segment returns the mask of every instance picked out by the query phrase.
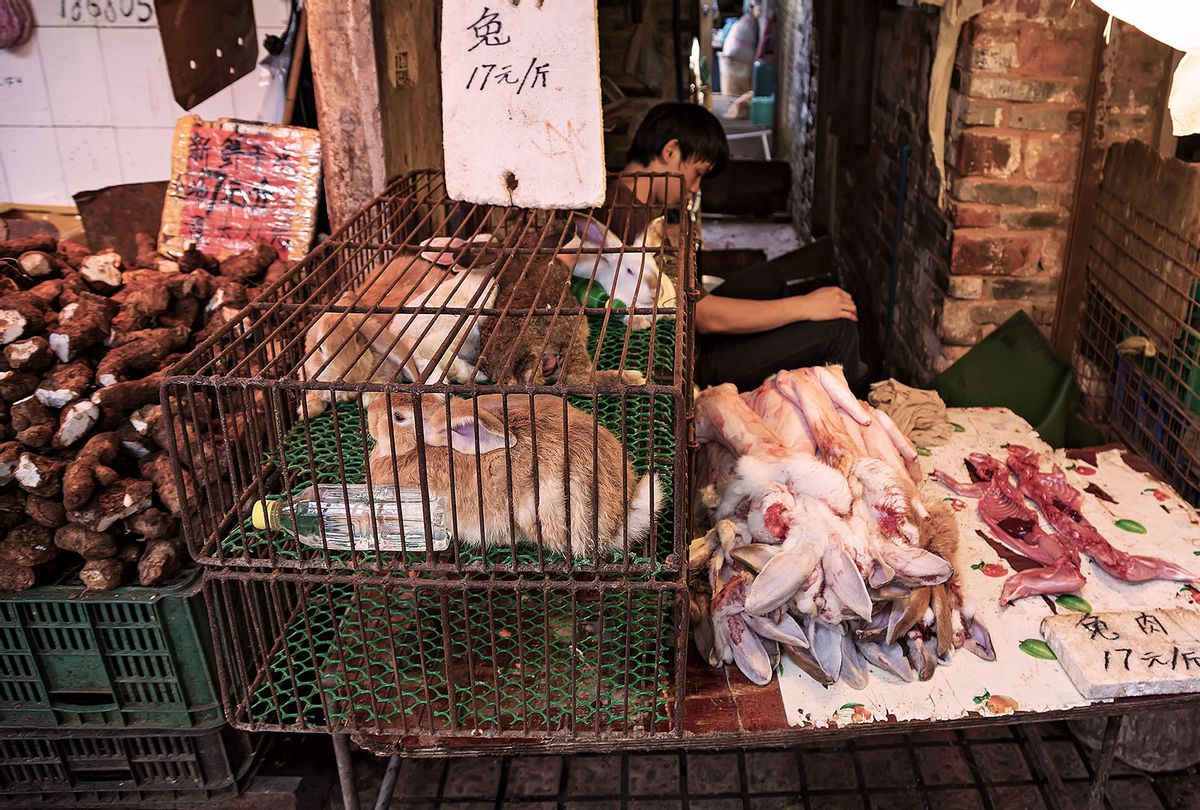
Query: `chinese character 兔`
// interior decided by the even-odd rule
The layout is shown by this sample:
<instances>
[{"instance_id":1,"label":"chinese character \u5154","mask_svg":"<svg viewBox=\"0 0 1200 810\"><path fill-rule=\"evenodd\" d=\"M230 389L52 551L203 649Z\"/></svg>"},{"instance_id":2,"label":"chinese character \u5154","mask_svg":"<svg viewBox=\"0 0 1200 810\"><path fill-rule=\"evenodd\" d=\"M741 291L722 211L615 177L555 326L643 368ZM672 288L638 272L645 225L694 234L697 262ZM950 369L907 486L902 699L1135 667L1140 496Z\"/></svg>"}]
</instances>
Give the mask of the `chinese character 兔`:
<instances>
[{"instance_id":1,"label":"chinese character \u5154","mask_svg":"<svg viewBox=\"0 0 1200 810\"><path fill-rule=\"evenodd\" d=\"M473 34L477 41L468 49L468 53L481 45L494 46L504 45L511 41L509 36L501 39L502 25L499 20L499 15L485 6L479 18L474 23L467 27Z\"/></svg>"},{"instance_id":2,"label":"chinese character \u5154","mask_svg":"<svg viewBox=\"0 0 1200 810\"><path fill-rule=\"evenodd\" d=\"M1120 638L1120 634L1109 630L1106 622L1102 619L1089 613L1084 615L1076 624L1090 633L1090 640L1094 640L1098 637L1107 640L1116 640Z\"/></svg>"},{"instance_id":3,"label":"chinese character \u5154","mask_svg":"<svg viewBox=\"0 0 1200 810\"><path fill-rule=\"evenodd\" d=\"M1170 635L1157 616L1148 614L1143 611L1136 619L1139 628L1143 634L1151 635L1157 633Z\"/></svg>"}]
</instances>

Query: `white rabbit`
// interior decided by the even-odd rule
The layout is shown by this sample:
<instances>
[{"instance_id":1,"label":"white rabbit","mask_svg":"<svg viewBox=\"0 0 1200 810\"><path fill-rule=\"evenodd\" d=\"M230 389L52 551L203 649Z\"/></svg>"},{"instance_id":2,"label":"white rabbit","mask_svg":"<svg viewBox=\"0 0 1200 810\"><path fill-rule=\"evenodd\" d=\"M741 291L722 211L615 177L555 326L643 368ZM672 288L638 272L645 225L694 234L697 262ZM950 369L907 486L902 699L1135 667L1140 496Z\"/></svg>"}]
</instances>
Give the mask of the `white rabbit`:
<instances>
[{"instance_id":1,"label":"white rabbit","mask_svg":"<svg viewBox=\"0 0 1200 810\"><path fill-rule=\"evenodd\" d=\"M625 250L621 253L613 252L581 255L573 267L573 275L587 279L591 278L602 287L610 298L617 300L629 307L648 308L657 304L662 307L675 305L674 289L669 279L662 275L652 252L662 244L663 218L654 219L634 240L633 246L626 246L610 231L594 219L587 219L578 226L580 233L564 245L564 252L583 249L590 250ZM624 315L623 319L632 330L649 328L653 319L650 314Z\"/></svg>"}]
</instances>

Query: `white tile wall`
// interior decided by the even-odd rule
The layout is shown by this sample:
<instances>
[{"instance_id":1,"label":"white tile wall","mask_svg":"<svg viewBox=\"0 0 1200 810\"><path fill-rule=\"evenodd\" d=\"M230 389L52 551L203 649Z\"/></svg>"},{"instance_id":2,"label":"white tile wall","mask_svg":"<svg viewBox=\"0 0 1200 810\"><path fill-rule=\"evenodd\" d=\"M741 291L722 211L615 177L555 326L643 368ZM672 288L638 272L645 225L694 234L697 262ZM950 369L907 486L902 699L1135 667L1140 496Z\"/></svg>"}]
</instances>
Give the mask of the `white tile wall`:
<instances>
[{"instance_id":1,"label":"white tile wall","mask_svg":"<svg viewBox=\"0 0 1200 810\"><path fill-rule=\"evenodd\" d=\"M71 204L72 193L122 183L161 180L169 176L171 140L176 119L185 113L173 99L156 22L140 23L135 18L153 6L152 0L118 0L114 7L132 9L134 16L113 21L89 19L86 0L80 3L80 21L71 20L76 0L31 0L37 24L32 39L20 48L0 52L0 201L45 204ZM283 85L261 86L258 69L188 112L210 119L225 116L277 122L282 112ZM290 11L290 0L254 0L260 59L267 54L261 48L262 37L269 33L282 34Z\"/></svg>"},{"instance_id":2,"label":"white tile wall","mask_svg":"<svg viewBox=\"0 0 1200 810\"><path fill-rule=\"evenodd\" d=\"M67 204L70 199L59 158L57 142L53 135L54 130L49 128L4 127L0 129L0 153L12 200L25 203L44 204Z\"/></svg>"}]
</instances>

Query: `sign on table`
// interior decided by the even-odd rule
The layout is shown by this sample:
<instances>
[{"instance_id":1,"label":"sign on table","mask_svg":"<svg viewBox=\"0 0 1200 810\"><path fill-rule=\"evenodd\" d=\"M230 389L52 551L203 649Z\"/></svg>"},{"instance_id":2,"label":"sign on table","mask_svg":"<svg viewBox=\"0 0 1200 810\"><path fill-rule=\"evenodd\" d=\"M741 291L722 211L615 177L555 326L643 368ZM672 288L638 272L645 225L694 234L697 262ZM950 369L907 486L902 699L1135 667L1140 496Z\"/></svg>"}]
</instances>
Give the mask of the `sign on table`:
<instances>
[{"instance_id":1,"label":"sign on table","mask_svg":"<svg viewBox=\"0 0 1200 810\"><path fill-rule=\"evenodd\" d=\"M1042 628L1043 636L1081 693L1091 699L1190 692L1200 690L1200 615L1188 608L1059 615L1044 618Z\"/></svg>"},{"instance_id":2,"label":"sign on table","mask_svg":"<svg viewBox=\"0 0 1200 810\"><path fill-rule=\"evenodd\" d=\"M605 182L596 8L593 2L482 0L443 0L441 49L443 128L447 190L451 198L476 203L571 209L602 204Z\"/></svg>"}]
</instances>

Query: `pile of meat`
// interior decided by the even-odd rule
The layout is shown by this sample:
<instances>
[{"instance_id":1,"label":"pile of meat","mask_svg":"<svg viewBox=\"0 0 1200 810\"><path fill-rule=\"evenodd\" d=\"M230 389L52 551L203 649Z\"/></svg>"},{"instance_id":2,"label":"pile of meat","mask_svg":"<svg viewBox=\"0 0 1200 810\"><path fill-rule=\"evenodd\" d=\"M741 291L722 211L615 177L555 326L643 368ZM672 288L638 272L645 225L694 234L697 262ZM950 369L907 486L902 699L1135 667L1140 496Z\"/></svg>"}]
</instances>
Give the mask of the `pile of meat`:
<instances>
[{"instance_id":1,"label":"pile of meat","mask_svg":"<svg viewBox=\"0 0 1200 810\"><path fill-rule=\"evenodd\" d=\"M734 663L753 683L768 684L781 653L823 685L841 680L858 689L868 684L869 664L907 681L931 678L939 662L947 662L956 648L965 647L986 660L994 659L990 636L960 596L952 565L958 538L957 524L941 504L926 504L915 486L922 480L915 449L885 415L853 397L838 366L782 371L754 391L740 396L731 384L708 389L697 397L696 433L701 444L697 474L697 526L712 529L691 544L689 563L692 599L691 616L697 648L712 666Z\"/></svg>"},{"instance_id":2,"label":"pile of meat","mask_svg":"<svg viewBox=\"0 0 1200 810\"><path fill-rule=\"evenodd\" d=\"M1083 493L1068 482L1058 465L1043 473L1040 455L1025 446L1009 445L1006 463L984 453L973 453L965 460L971 483L962 483L939 469L934 476L955 494L979 499L978 512L1000 544L1012 552L1038 564L1014 574L1004 583L1000 600L1003 606L1023 597L1042 594L1058 594L1078 591L1086 581L1080 569L1080 553L1089 556L1103 571L1118 579L1135 582L1157 579L1193 582L1197 576L1177 565L1158 558L1128 554L1113 547L1081 513ZM1028 503L1035 504L1051 528L1048 532L1041 527L1038 514Z\"/></svg>"},{"instance_id":3,"label":"pile of meat","mask_svg":"<svg viewBox=\"0 0 1200 810\"><path fill-rule=\"evenodd\" d=\"M123 583L127 569L145 586L176 572L185 558L179 542L180 494L166 447L165 425L159 404L159 387L169 366L249 302L255 288L281 276L288 268L268 243L220 262L193 249L174 261L156 252L154 238L141 234L135 266L127 267L115 251L94 253L81 244L39 236L0 241L0 467L0 591L24 590L37 583L39 569L48 576L83 563L79 578L90 589L111 589Z\"/></svg>"}]
</instances>

